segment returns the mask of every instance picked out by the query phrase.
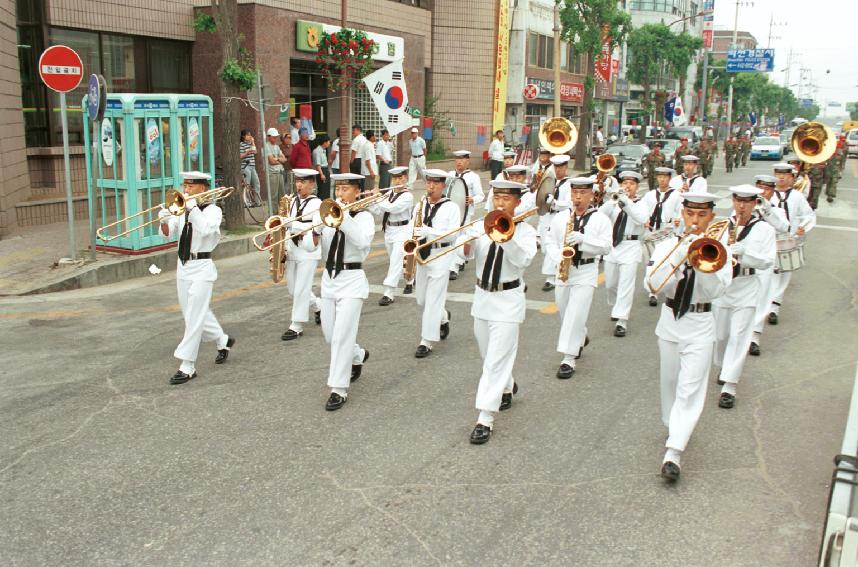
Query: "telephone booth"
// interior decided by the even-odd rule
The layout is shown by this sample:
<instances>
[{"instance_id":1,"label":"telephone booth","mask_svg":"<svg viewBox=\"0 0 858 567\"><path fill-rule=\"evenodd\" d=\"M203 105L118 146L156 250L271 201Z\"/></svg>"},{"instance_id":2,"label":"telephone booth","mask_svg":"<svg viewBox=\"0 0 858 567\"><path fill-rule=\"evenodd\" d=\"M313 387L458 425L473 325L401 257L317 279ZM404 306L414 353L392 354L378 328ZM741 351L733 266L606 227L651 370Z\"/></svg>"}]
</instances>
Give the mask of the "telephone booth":
<instances>
[{"instance_id":1,"label":"telephone booth","mask_svg":"<svg viewBox=\"0 0 858 567\"><path fill-rule=\"evenodd\" d=\"M201 95L163 94L112 94L107 96L103 121L84 129L87 182L90 216L99 228L124 219L130 219L106 230L97 240L97 249L135 254L173 245L161 234L157 221L124 234L120 233L157 219L158 209L139 214L165 201L166 192L171 189L181 190L180 171L197 170L209 173L214 181L215 170L212 107L211 98ZM85 95L82 108L86 108L87 100Z\"/></svg>"}]
</instances>

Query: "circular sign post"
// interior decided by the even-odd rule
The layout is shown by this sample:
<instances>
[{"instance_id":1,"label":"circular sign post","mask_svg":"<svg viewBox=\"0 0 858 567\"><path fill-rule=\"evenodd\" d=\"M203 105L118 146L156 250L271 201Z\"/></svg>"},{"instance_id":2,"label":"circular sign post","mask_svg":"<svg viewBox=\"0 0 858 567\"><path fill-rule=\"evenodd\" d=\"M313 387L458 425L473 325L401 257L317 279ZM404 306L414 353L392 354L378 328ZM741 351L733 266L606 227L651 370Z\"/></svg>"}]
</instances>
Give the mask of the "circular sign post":
<instances>
[{"instance_id":1,"label":"circular sign post","mask_svg":"<svg viewBox=\"0 0 858 567\"><path fill-rule=\"evenodd\" d=\"M76 260L76 248L74 222L74 212L71 183L66 98L66 93L74 89L80 84L83 74L83 64L78 54L68 46L56 45L46 49L39 58L38 69L41 78L48 88L60 93L61 119L62 124L64 159L64 165L69 233L70 261Z\"/></svg>"},{"instance_id":2,"label":"circular sign post","mask_svg":"<svg viewBox=\"0 0 858 567\"><path fill-rule=\"evenodd\" d=\"M533 100L537 98L540 91L539 87L536 84L530 83L524 87L523 94L524 98L528 100Z\"/></svg>"}]
</instances>

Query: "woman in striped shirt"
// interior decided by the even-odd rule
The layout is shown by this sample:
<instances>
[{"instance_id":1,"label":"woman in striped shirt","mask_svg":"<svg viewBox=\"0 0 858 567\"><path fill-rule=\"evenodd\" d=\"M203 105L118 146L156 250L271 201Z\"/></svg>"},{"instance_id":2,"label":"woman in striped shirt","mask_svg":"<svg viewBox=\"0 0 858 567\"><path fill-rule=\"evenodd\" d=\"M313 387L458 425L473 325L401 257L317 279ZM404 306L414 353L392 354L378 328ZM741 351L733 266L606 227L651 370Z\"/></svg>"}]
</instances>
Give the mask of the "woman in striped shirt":
<instances>
[{"instance_id":1,"label":"woman in striped shirt","mask_svg":"<svg viewBox=\"0 0 858 567\"><path fill-rule=\"evenodd\" d=\"M245 129L241 131L240 146L241 170L244 181L251 186L256 195L258 202L260 199L260 181L256 170L255 157L257 150L254 139L250 130Z\"/></svg>"}]
</instances>

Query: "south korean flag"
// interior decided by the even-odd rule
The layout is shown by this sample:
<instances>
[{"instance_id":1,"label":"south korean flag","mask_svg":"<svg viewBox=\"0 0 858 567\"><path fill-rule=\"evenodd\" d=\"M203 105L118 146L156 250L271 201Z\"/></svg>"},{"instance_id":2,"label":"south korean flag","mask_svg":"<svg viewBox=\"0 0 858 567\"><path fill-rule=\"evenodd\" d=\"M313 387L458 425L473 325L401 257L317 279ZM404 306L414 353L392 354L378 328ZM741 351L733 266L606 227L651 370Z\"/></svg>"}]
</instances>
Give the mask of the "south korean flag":
<instances>
[{"instance_id":1,"label":"south korean flag","mask_svg":"<svg viewBox=\"0 0 858 567\"><path fill-rule=\"evenodd\" d=\"M402 66L402 59L398 59L365 77L363 81L391 137L411 127L411 118L407 111L408 107L407 91Z\"/></svg>"}]
</instances>

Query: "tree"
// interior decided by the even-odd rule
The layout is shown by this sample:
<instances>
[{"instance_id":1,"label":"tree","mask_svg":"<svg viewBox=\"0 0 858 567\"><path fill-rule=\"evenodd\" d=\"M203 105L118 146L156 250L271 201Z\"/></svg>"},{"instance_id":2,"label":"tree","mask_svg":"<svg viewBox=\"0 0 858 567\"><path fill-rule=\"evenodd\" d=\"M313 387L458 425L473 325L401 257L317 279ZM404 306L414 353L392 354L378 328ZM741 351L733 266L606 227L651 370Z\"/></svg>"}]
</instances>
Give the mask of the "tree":
<instances>
[{"instance_id":1,"label":"tree","mask_svg":"<svg viewBox=\"0 0 858 567\"><path fill-rule=\"evenodd\" d=\"M589 145L592 120L594 91L595 84L594 77L595 62L602 53L603 44L607 44L609 52L624 42L631 29L631 16L619 8L616 0L555 0L560 7L561 31L561 38L571 45L577 55L586 55L586 63L583 110L579 123L579 135L575 153L575 164L578 169L587 169L587 152Z\"/></svg>"},{"instance_id":2,"label":"tree","mask_svg":"<svg viewBox=\"0 0 858 567\"><path fill-rule=\"evenodd\" d=\"M795 115L798 117L804 118L807 120L815 120L820 112L820 107L815 103L808 108L799 108Z\"/></svg>"},{"instance_id":3,"label":"tree","mask_svg":"<svg viewBox=\"0 0 858 567\"><path fill-rule=\"evenodd\" d=\"M852 103L847 103L846 108L850 115L850 120L858 120L858 102L850 102Z\"/></svg>"},{"instance_id":4,"label":"tree","mask_svg":"<svg viewBox=\"0 0 858 567\"><path fill-rule=\"evenodd\" d=\"M679 94L684 93L686 84L688 69L696 55L698 50L703 46L703 38L692 36L684 31L679 34L671 34L670 42L666 47L666 60L669 69L679 80Z\"/></svg>"},{"instance_id":5,"label":"tree","mask_svg":"<svg viewBox=\"0 0 858 567\"><path fill-rule=\"evenodd\" d=\"M641 85L644 90L643 102L647 126L651 125L651 118L653 109L652 94L652 83L663 67L666 60L667 51L666 47L672 44L672 33L666 25L662 23L647 24L631 31L628 37L627 45L630 57L627 68L628 79L632 82ZM641 141L644 142L648 128L641 128Z\"/></svg>"}]
</instances>

